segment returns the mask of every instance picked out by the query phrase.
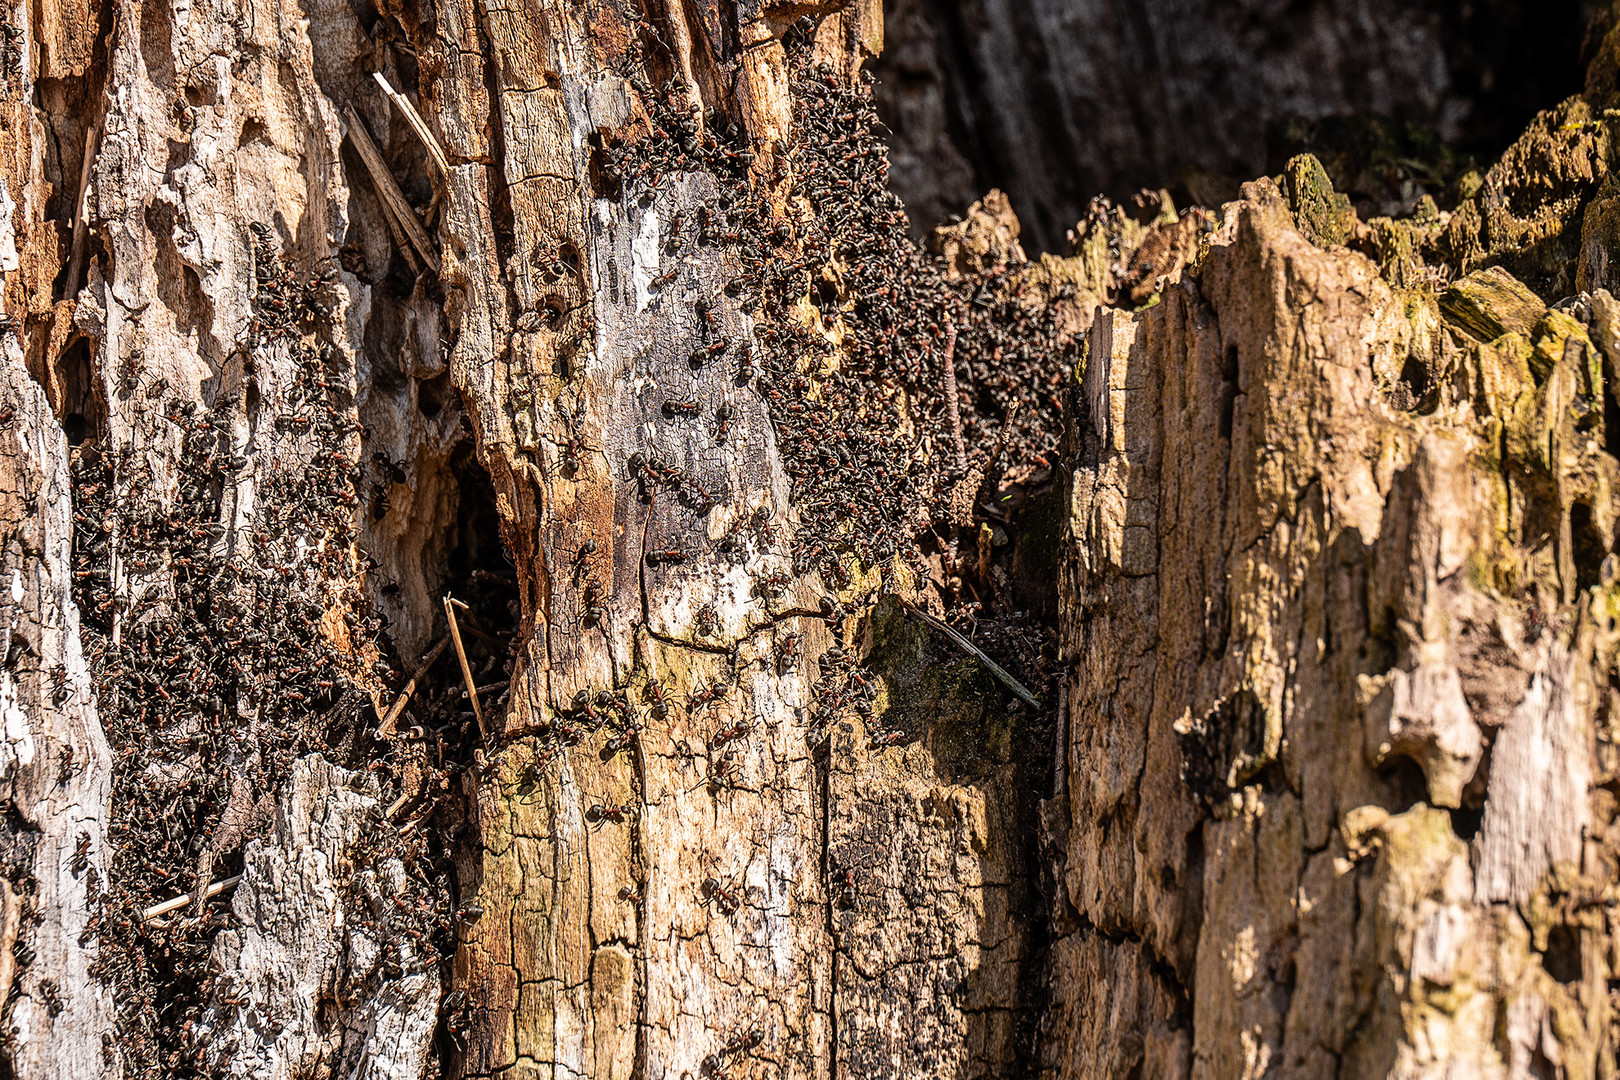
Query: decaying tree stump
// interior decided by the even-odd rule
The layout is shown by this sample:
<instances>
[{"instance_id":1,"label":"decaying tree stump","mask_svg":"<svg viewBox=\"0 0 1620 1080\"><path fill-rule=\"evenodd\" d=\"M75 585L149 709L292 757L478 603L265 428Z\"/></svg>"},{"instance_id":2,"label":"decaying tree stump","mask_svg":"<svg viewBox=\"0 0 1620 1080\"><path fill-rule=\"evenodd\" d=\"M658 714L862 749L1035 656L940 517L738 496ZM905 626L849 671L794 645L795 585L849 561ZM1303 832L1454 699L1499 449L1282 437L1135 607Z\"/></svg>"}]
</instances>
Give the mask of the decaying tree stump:
<instances>
[{"instance_id":1,"label":"decaying tree stump","mask_svg":"<svg viewBox=\"0 0 1620 1080\"><path fill-rule=\"evenodd\" d=\"M1614 448L1620 309L1610 295L1612 41L1593 63L1586 95L1544 114L1456 206L1364 222L1307 156L1218 209L1096 203L1065 256L1026 257L1007 197L992 192L923 251L906 238L863 68L882 47L878 5L278 4L22 8L7 35L1 230L6 617L0 968L16 1076L913 1076L1610 1075L1612 1062Z\"/></svg>"}]
</instances>

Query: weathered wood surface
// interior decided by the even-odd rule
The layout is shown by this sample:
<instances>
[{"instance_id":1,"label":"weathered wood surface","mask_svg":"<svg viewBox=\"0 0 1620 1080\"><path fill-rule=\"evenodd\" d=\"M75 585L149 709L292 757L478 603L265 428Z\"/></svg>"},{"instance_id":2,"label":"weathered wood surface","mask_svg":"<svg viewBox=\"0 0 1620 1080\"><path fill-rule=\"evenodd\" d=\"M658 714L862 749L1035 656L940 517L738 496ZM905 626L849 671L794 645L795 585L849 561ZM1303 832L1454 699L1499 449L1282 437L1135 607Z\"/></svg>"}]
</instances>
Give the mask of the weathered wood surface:
<instances>
[{"instance_id":1,"label":"weathered wood surface","mask_svg":"<svg viewBox=\"0 0 1620 1080\"><path fill-rule=\"evenodd\" d=\"M1392 289L1364 254L1313 243L1312 207L1262 179L1227 206L1199 264L1145 313L1103 312L1093 328L1076 432L1064 602L1070 788L1052 816L1064 846L1053 1016L1087 1028L1045 1048L1052 1075L1425 1076L1609 1075L1614 1060L1611 902L1615 879L1608 684L1614 677L1614 482L1612 298L1604 290L1553 312L1530 294L1524 331L1481 342L1464 320L1446 321L1433 289Z\"/></svg>"},{"instance_id":2,"label":"weathered wood surface","mask_svg":"<svg viewBox=\"0 0 1620 1080\"><path fill-rule=\"evenodd\" d=\"M796 578L786 544L796 518L762 397L733 377L735 354L698 372L687 358L712 340L753 341L753 321L721 287L740 270L728 249L684 240L715 193L704 176L671 174L651 199L605 200L591 171L591 139L637 123L648 103L630 95L643 61L617 44L646 30L617 24L615 9L559 6L537 23L452 7L445 15L451 41L483 25L501 62L489 102L481 74L439 83L429 111L444 128L452 161L445 228L456 237L445 273L460 331L452 358L503 506L503 527L521 574L529 639L504 729L511 741L468 786L481 846L461 866L480 906L516 917L481 920L468 930L454 973L475 1004L463 1074L684 1075L745 1068L757 1075L824 1076L843 1066L905 1073L962 1060L991 1066L1011 1055L1004 1017L1020 1002L1016 983L993 959L1020 957L1024 936L998 896L1017 891L1009 865L1001 800L984 787L936 778L924 755L871 754L847 728L833 734L831 767L813 761L812 661L832 643L855 647L852 621L824 629L817 597L830 586ZM774 141L789 131L788 69L778 35L792 20L765 12L740 23L747 57L726 56L736 107L766 177ZM577 711L576 694L668 695L628 750L611 753L612 729L557 750L558 718ZM635 455L663 461L721 500L710 509L664 492L642 501ZM832 12L817 35L825 55L847 66L874 5ZM732 434L719 440L709 421L671 424L665 402L690 397L709 419L730 408ZM678 85L705 104L726 107L708 57ZM679 53L706 33L672 9L654 20ZM713 543L749 525L744 559L721 557ZM484 142L486 110L500 115L500 153ZM757 583L773 574L796 583L767 597ZM784 665L778 650L790 636L804 659ZM509 235L487 209L510 204ZM728 688L713 704L696 699L719 682ZM664 549L682 552L682 563L654 565ZM717 312L717 331L699 317L705 303Z\"/></svg>"},{"instance_id":3,"label":"weathered wood surface","mask_svg":"<svg viewBox=\"0 0 1620 1080\"><path fill-rule=\"evenodd\" d=\"M43 12L4 108L5 378L10 646L3 675L11 840L0 929L15 926L9 1059L15 1075L470 1076L1196 1075L1603 1075L1611 1065L1614 460L1609 450L1620 311L1609 296L1608 51L1594 68L1591 96L1542 117L1454 214L1360 223L1308 160L1217 212L1099 213L1078 225L1075 256L1027 261L1005 196L986 196L921 275L894 250L888 334L924 343L890 424L924 463L951 456L937 321L954 311L967 475L922 471L905 527L940 541L929 558L794 563L816 513L785 464L805 441L771 417L773 385L740 378L741 349L783 329L724 288L760 249L693 239L697 219L739 173L769 195L754 224L779 270L854 217L793 146L799 77L846 89L883 37L877 4L825 5L797 72L783 43L805 8L625 10L610 4L305 6L255 3ZM1062 533L1063 708L1056 741L971 659L949 652L878 592L937 599L977 573L997 603L1048 604L1053 573L1026 544L1006 560L980 507L1010 399L1070 410L1051 537ZM514 578L479 564L496 607L515 612L510 685L487 693L490 740L460 718L448 659L389 734L373 736L390 694L443 634L444 583L498 527ZM735 119L744 140L649 183L608 175L624 146L670 147L671 100ZM856 357L860 277L821 252L793 307L825 357ZM354 109L443 260L440 278L414 271L337 120ZM59 298L87 130L97 130L82 290ZM1036 334L1050 359L1089 330L1085 362L1033 388L1005 385ZM139 928L140 909L241 871L232 895ZM414 97L449 165L442 171L371 72ZM872 698L823 711L826 681L858 671ZM507 642L477 644L486 610L461 627L491 685ZM197 977L171 986L128 964L161 953ZM370 607L385 611L399 671L379 671ZM461 457L468 440L494 491L486 520ZM151 800L190 815L176 842ZM839 385L830 364L800 403Z\"/></svg>"},{"instance_id":4,"label":"weathered wood surface","mask_svg":"<svg viewBox=\"0 0 1620 1080\"><path fill-rule=\"evenodd\" d=\"M7 817L3 847L3 868L0 983L14 997L7 1014L12 1036L10 1059L17 1076L62 1077L98 1075L108 1065L110 1048L101 1037L110 1031L115 1003L110 990L90 974L95 954L80 945L106 872L110 759L80 641L77 612L71 594L69 449L40 386L29 377L14 334L0 340L5 375L0 378L0 475L1 573L4 579L5 658L0 673L0 710L5 722L0 764Z\"/></svg>"}]
</instances>

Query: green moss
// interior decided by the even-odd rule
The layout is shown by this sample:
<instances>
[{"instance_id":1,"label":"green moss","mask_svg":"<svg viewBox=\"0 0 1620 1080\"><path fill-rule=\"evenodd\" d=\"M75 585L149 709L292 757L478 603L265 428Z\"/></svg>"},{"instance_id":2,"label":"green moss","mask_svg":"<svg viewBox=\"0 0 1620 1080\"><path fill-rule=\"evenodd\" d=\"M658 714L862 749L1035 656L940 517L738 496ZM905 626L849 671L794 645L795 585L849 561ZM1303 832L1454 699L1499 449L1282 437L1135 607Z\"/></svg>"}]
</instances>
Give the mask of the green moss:
<instances>
[{"instance_id":1,"label":"green moss","mask_svg":"<svg viewBox=\"0 0 1620 1080\"><path fill-rule=\"evenodd\" d=\"M1501 265L1542 298L1552 299L1573 293L1585 206L1607 172L1609 141L1607 124L1596 118L1589 104L1576 96L1535 117L1523 134L1482 177L1478 187L1454 212L1437 246L1456 269L1466 272L1485 265Z\"/></svg>"},{"instance_id":2,"label":"green moss","mask_svg":"<svg viewBox=\"0 0 1620 1080\"><path fill-rule=\"evenodd\" d=\"M1393 288L1404 288L1416 283L1419 278L1412 228L1407 223L1395 221L1386 217L1372 219L1369 223L1378 247L1378 262L1381 275Z\"/></svg>"},{"instance_id":3,"label":"green moss","mask_svg":"<svg viewBox=\"0 0 1620 1080\"><path fill-rule=\"evenodd\" d=\"M1560 311L1547 311L1536 327L1532 339L1535 343L1529 359L1531 371L1538 382L1545 381L1562 359L1572 339L1584 348L1584 357L1593 358L1600 364L1600 355L1590 340L1583 326L1567 313ZM1602 384L1601 368L1597 370L1595 379L1588 366L1580 372L1584 383L1582 390L1589 398Z\"/></svg>"},{"instance_id":4,"label":"green moss","mask_svg":"<svg viewBox=\"0 0 1620 1080\"><path fill-rule=\"evenodd\" d=\"M1284 168L1283 187L1300 232L1318 246L1343 245L1353 233L1357 222L1356 214L1348 197L1335 191L1331 180L1320 162L1312 154L1301 154L1291 159Z\"/></svg>"},{"instance_id":5,"label":"green moss","mask_svg":"<svg viewBox=\"0 0 1620 1080\"><path fill-rule=\"evenodd\" d=\"M1546 310L1546 306L1534 293L1501 267L1491 267L1475 272L1452 284L1440 298L1441 311L1447 322L1480 342L1492 342L1509 332L1529 337Z\"/></svg>"}]
</instances>

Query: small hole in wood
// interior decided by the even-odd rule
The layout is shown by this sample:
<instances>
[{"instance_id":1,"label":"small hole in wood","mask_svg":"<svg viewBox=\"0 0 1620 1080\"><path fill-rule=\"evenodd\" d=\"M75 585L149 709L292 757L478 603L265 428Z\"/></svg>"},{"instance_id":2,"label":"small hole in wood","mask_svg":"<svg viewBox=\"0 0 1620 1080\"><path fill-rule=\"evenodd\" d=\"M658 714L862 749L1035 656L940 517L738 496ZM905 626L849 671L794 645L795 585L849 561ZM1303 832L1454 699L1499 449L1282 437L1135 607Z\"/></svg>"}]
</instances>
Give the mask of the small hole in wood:
<instances>
[{"instance_id":1,"label":"small hole in wood","mask_svg":"<svg viewBox=\"0 0 1620 1080\"><path fill-rule=\"evenodd\" d=\"M542 302L540 313L542 324L549 330L556 331L562 324L567 310L557 297L548 297Z\"/></svg>"}]
</instances>

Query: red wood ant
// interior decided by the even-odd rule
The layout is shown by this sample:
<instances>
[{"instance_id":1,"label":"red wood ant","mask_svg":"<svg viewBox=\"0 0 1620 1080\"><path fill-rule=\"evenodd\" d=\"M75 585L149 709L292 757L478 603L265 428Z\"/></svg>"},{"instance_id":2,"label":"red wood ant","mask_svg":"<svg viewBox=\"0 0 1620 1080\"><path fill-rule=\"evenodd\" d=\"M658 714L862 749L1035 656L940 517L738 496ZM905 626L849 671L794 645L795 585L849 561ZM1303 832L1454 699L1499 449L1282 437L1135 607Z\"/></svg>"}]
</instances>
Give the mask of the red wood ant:
<instances>
[{"instance_id":1,"label":"red wood ant","mask_svg":"<svg viewBox=\"0 0 1620 1080\"><path fill-rule=\"evenodd\" d=\"M574 583L578 585L582 577L589 572L589 561L598 549L597 542L593 539L587 539L573 554L571 561Z\"/></svg>"},{"instance_id":2,"label":"red wood ant","mask_svg":"<svg viewBox=\"0 0 1620 1080\"><path fill-rule=\"evenodd\" d=\"M717 795L722 788L734 788L739 785L740 779L734 748L727 750L719 757L711 762L706 785L712 795Z\"/></svg>"},{"instance_id":3,"label":"red wood ant","mask_svg":"<svg viewBox=\"0 0 1620 1080\"><path fill-rule=\"evenodd\" d=\"M730 1040L717 1052L707 1055L700 1064L700 1075L704 1077L713 1076L726 1066L731 1058L744 1054L756 1047L763 1041L763 1034L757 1027Z\"/></svg>"},{"instance_id":4,"label":"red wood ant","mask_svg":"<svg viewBox=\"0 0 1620 1080\"><path fill-rule=\"evenodd\" d=\"M778 676L782 675L789 669L793 667L799 654L800 634L790 633L776 639L773 645L773 649Z\"/></svg>"},{"instance_id":5,"label":"red wood ant","mask_svg":"<svg viewBox=\"0 0 1620 1080\"><path fill-rule=\"evenodd\" d=\"M688 704L693 711L699 711L722 698L728 688L726 683L722 680L716 680L713 684L707 687L699 687L693 694Z\"/></svg>"},{"instance_id":6,"label":"red wood ant","mask_svg":"<svg viewBox=\"0 0 1620 1080\"><path fill-rule=\"evenodd\" d=\"M753 588L753 593L763 599L770 600L778 598L790 582L788 575L779 571L755 581Z\"/></svg>"},{"instance_id":7,"label":"red wood ant","mask_svg":"<svg viewBox=\"0 0 1620 1080\"><path fill-rule=\"evenodd\" d=\"M593 577L587 579L586 586L582 598L582 606L581 625L588 627L600 625L605 619L607 609L601 604L602 590L598 581Z\"/></svg>"},{"instance_id":8,"label":"red wood ant","mask_svg":"<svg viewBox=\"0 0 1620 1080\"><path fill-rule=\"evenodd\" d=\"M638 740L641 726L632 724L619 734L609 739L602 748L601 755L604 761L609 760L620 752L631 748Z\"/></svg>"},{"instance_id":9,"label":"red wood ant","mask_svg":"<svg viewBox=\"0 0 1620 1080\"><path fill-rule=\"evenodd\" d=\"M649 680L643 689L643 699L650 707L649 712L657 719L667 721L670 707L670 701L661 683L656 680Z\"/></svg>"},{"instance_id":10,"label":"red wood ant","mask_svg":"<svg viewBox=\"0 0 1620 1080\"><path fill-rule=\"evenodd\" d=\"M870 745L874 748L884 748L896 745L906 737L906 733L898 729L875 732L870 737Z\"/></svg>"},{"instance_id":11,"label":"red wood ant","mask_svg":"<svg viewBox=\"0 0 1620 1080\"><path fill-rule=\"evenodd\" d=\"M701 893L705 902L713 903L722 914L730 916L741 906L741 899L736 892L724 886L713 876L706 878L701 888Z\"/></svg>"},{"instance_id":12,"label":"red wood ant","mask_svg":"<svg viewBox=\"0 0 1620 1080\"><path fill-rule=\"evenodd\" d=\"M710 739L710 747L711 753L733 740L744 737L750 729L749 722L740 720L734 724L720 730Z\"/></svg>"},{"instance_id":13,"label":"red wood ant","mask_svg":"<svg viewBox=\"0 0 1620 1080\"><path fill-rule=\"evenodd\" d=\"M584 815L585 820L594 825L610 821L617 824L624 824L634 813L634 807L628 803L622 806L604 805L595 805L587 809Z\"/></svg>"}]
</instances>

